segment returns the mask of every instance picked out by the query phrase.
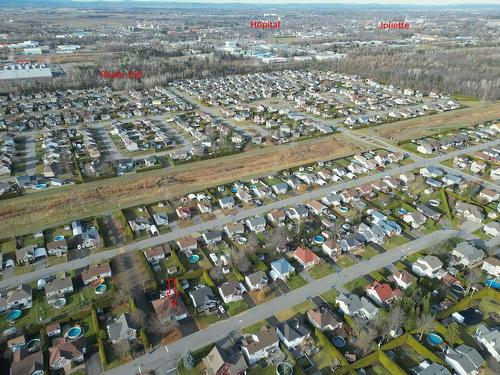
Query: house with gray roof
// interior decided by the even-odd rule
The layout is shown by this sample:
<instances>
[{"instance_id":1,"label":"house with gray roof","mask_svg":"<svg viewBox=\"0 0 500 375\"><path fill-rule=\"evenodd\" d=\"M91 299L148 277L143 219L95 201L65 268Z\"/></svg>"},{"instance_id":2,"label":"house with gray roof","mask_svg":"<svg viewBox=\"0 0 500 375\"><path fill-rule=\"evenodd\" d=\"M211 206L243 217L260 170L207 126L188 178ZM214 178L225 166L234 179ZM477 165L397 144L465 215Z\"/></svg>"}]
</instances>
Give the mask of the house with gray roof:
<instances>
[{"instance_id":1,"label":"house with gray roof","mask_svg":"<svg viewBox=\"0 0 500 375\"><path fill-rule=\"evenodd\" d=\"M360 297L355 294L350 293L346 294L341 293L336 299L336 303L339 305L339 309L345 314L349 316L359 316L366 319L372 319L376 316L378 312L378 308L374 305L366 298L364 296L360 298Z\"/></svg>"},{"instance_id":2,"label":"house with gray roof","mask_svg":"<svg viewBox=\"0 0 500 375\"><path fill-rule=\"evenodd\" d=\"M255 233L259 233L264 231L266 226L266 221L264 217L258 216L259 217L254 217L246 220L246 224L249 230L255 232Z\"/></svg>"},{"instance_id":3,"label":"house with gray roof","mask_svg":"<svg viewBox=\"0 0 500 375\"><path fill-rule=\"evenodd\" d=\"M136 339L137 335L136 329L132 328L132 321L130 315L126 313L122 313L118 319L107 325L106 330L107 328L108 336L114 345L122 340L132 341Z\"/></svg>"},{"instance_id":4,"label":"house with gray roof","mask_svg":"<svg viewBox=\"0 0 500 375\"><path fill-rule=\"evenodd\" d=\"M285 344L287 348L292 348L297 346L301 344L306 338L310 336L310 331L300 320L295 318L282 322L277 325L276 330L277 334L281 341Z\"/></svg>"},{"instance_id":5,"label":"house with gray roof","mask_svg":"<svg viewBox=\"0 0 500 375\"><path fill-rule=\"evenodd\" d=\"M483 358L476 349L473 348L464 344L463 344L455 348L448 347L445 354L445 361L457 374L462 375L474 375L479 374L479 370L485 362Z\"/></svg>"},{"instance_id":6,"label":"house with gray roof","mask_svg":"<svg viewBox=\"0 0 500 375\"><path fill-rule=\"evenodd\" d=\"M54 279L53 281L49 282L45 285L45 293L48 303L51 303L58 299L63 297L67 294L71 293L75 290L73 288L72 277L66 277L61 279Z\"/></svg>"},{"instance_id":7,"label":"house with gray roof","mask_svg":"<svg viewBox=\"0 0 500 375\"><path fill-rule=\"evenodd\" d=\"M224 349L216 345L207 356L202 359L204 369L206 375L219 375L223 374L232 375L245 375L248 366L242 354L234 348L228 348Z\"/></svg>"},{"instance_id":8,"label":"house with gray roof","mask_svg":"<svg viewBox=\"0 0 500 375\"><path fill-rule=\"evenodd\" d=\"M437 363L432 363L432 364L427 361L423 361L416 367L411 370L413 374L418 375L452 375L450 371L448 369Z\"/></svg>"},{"instance_id":9,"label":"house with gray roof","mask_svg":"<svg viewBox=\"0 0 500 375\"><path fill-rule=\"evenodd\" d=\"M489 352L492 357L498 362L500 362L500 331L498 328L490 329L481 322L476 328L475 337L476 341Z\"/></svg>"},{"instance_id":10,"label":"house with gray roof","mask_svg":"<svg viewBox=\"0 0 500 375\"><path fill-rule=\"evenodd\" d=\"M482 250L477 248L471 244L467 242L462 242L455 247L452 252L452 256L457 263L467 267L469 267L480 262L484 257L486 253Z\"/></svg>"},{"instance_id":11,"label":"house with gray roof","mask_svg":"<svg viewBox=\"0 0 500 375\"><path fill-rule=\"evenodd\" d=\"M215 296L211 288L207 286L203 285L198 285L192 289L189 293L191 299L194 305L198 312L207 314L211 314L215 312L219 303L218 299Z\"/></svg>"},{"instance_id":12,"label":"house with gray roof","mask_svg":"<svg viewBox=\"0 0 500 375\"><path fill-rule=\"evenodd\" d=\"M268 278L265 272L263 271L258 271L251 274L245 276L245 282L250 289L251 291L258 290L262 289L268 285Z\"/></svg>"},{"instance_id":13,"label":"house with gray roof","mask_svg":"<svg viewBox=\"0 0 500 375\"><path fill-rule=\"evenodd\" d=\"M271 277L275 280L278 278L285 280L291 276L295 271L295 269L286 259L282 258L275 261L270 264L271 268L271 272L270 273Z\"/></svg>"}]
</instances>

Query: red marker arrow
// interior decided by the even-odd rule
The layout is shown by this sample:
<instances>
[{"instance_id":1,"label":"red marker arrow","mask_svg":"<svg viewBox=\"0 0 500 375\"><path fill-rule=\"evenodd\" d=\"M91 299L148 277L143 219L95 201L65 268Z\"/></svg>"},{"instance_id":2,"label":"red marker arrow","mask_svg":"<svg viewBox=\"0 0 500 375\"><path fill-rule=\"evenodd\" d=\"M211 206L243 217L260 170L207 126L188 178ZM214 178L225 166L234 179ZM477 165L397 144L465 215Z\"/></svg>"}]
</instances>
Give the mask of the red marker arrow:
<instances>
[{"instance_id":1,"label":"red marker arrow","mask_svg":"<svg viewBox=\"0 0 500 375\"><path fill-rule=\"evenodd\" d=\"M179 292L176 287L176 279L174 278L169 278L167 281L167 297L173 306L176 306L177 301L179 296Z\"/></svg>"}]
</instances>

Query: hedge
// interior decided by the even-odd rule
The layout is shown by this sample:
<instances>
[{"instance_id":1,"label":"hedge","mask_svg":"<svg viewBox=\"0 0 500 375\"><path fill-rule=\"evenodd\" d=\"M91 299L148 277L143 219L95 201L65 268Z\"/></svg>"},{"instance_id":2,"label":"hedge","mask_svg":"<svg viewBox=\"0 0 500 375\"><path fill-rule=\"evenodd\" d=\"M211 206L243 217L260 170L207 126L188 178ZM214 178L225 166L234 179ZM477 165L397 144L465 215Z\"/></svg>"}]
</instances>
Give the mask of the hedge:
<instances>
[{"instance_id":1,"label":"hedge","mask_svg":"<svg viewBox=\"0 0 500 375\"><path fill-rule=\"evenodd\" d=\"M151 346L149 340L146 330L143 327L140 331L140 338L143 345L146 351Z\"/></svg>"},{"instance_id":2,"label":"hedge","mask_svg":"<svg viewBox=\"0 0 500 375\"><path fill-rule=\"evenodd\" d=\"M440 194L441 192L441 200L443 204L444 210L446 214L448 219L451 221L453 218L449 205L445 189L443 188L442 187Z\"/></svg>"},{"instance_id":3,"label":"hedge","mask_svg":"<svg viewBox=\"0 0 500 375\"><path fill-rule=\"evenodd\" d=\"M388 370L390 374L397 375L406 375L406 372L387 356L384 351L379 351L379 360L383 367L387 369Z\"/></svg>"},{"instance_id":4,"label":"hedge","mask_svg":"<svg viewBox=\"0 0 500 375\"><path fill-rule=\"evenodd\" d=\"M137 307L135 301L133 297L130 297L129 300L129 305L132 311L136 310Z\"/></svg>"},{"instance_id":5,"label":"hedge","mask_svg":"<svg viewBox=\"0 0 500 375\"><path fill-rule=\"evenodd\" d=\"M108 364L108 363L104 347L103 341L102 339L98 337L97 342L98 346L98 350L100 358L103 368L106 368Z\"/></svg>"},{"instance_id":6,"label":"hedge","mask_svg":"<svg viewBox=\"0 0 500 375\"><path fill-rule=\"evenodd\" d=\"M496 301L500 301L500 292L494 289L490 288L485 288L470 296L465 297L454 305L447 309L437 314L436 319L439 320L449 316L454 313L462 310L470 306L474 300L479 300L484 297L488 297L495 298Z\"/></svg>"},{"instance_id":7,"label":"hedge","mask_svg":"<svg viewBox=\"0 0 500 375\"><path fill-rule=\"evenodd\" d=\"M210 287L215 288L215 284L211 278L207 270L203 270L202 276L206 284Z\"/></svg>"},{"instance_id":8,"label":"hedge","mask_svg":"<svg viewBox=\"0 0 500 375\"><path fill-rule=\"evenodd\" d=\"M237 267L233 267L233 273L238 281L241 282L243 282L245 280L243 275L235 268Z\"/></svg>"},{"instance_id":9,"label":"hedge","mask_svg":"<svg viewBox=\"0 0 500 375\"><path fill-rule=\"evenodd\" d=\"M99 332L99 324L96 311L94 307L92 307L91 312L91 317L92 323L94 327L94 329L96 333Z\"/></svg>"},{"instance_id":10,"label":"hedge","mask_svg":"<svg viewBox=\"0 0 500 375\"><path fill-rule=\"evenodd\" d=\"M186 272L186 270L184 266L178 257L175 250L173 249L171 249L171 255L175 261L178 266L180 274L185 274Z\"/></svg>"},{"instance_id":11,"label":"hedge","mask_svg":"<svg viewBox=\"0 0 500 375\"><path fill-rule=\"evenodd\" d=\"M146 272L147 272L148 276L152 283L153 290L157 290L158 289L158 285L152 269L150 265L143 254L142 253L138 256L140 257Z\"/></svg>"}]
</instances>

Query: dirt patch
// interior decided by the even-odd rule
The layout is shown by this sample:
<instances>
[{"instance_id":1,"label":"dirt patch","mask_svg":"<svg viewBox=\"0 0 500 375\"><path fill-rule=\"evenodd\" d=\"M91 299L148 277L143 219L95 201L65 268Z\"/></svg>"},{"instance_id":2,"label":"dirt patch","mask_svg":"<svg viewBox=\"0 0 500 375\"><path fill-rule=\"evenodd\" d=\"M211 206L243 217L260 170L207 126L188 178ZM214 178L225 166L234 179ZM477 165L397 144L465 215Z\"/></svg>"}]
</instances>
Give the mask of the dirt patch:
<instances>
[{"instance_id":1,"label":"dirt patch","mask_svg":"<svg viewBox=\"0 0 500 375\"><path fill-rule=\"evenodd\" d=\"M428 136L450 130L481 123L490 120L494 120L500 118L500 102L466 102L467 108L460 109L434 115L421 117L408 120L404 120L373 127L372 130L366 128L358 131L368 135L372 132L378 136L398 142Z\"/></svg>"},{"instance_id":2,"label":"dirt patch","mask_svg":"<svg viewBox=\"0 0 500 375\"><path fill-rule=\"evenodd\" d=\"M294 145L277 146L254 150L236 155L198 162L176 167L168 171L158 170L76 185L67 186L27 195L17 198L0 201L0 238L65 224L74 219L91 216L110 210L155 202L163 199L167 199L223 183L240 179L247 179L281 169L314 161L337 158L357 153L362 149L362 145L356 145L343 135L337 134L332 137L320 138L299 142Z\"/></svg>"}]
</instances>

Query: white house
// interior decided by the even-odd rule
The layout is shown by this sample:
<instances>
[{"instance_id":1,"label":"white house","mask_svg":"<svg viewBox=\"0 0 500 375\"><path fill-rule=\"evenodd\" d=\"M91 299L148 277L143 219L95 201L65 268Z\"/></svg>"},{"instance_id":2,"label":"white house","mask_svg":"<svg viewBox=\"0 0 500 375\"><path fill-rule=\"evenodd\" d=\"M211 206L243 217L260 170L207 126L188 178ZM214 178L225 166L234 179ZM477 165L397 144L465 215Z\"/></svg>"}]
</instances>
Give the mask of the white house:
<instances>
[{"instance_id":1,"label":"white house","mask_svg":"<svg viewBox=\"0 0 500 375\"><path fill-rule=\"evenodd\" d=\"M473 348L466 345L461 345L455 348L448 347L445 356L445 361L457 374L462 375L475 375L479 374L479 370L485 361L477 351L477 350Z\"/></svg>"},{"instance_id":2,"label":"white house","mask_svg":"<svg viewBox=\"0 0 500 375\"><path fill-rule=\"evenodd\" d=\"M481 261L484 257L485 253L481 250L470 244L466 242L462 242L455 247L452 252L452 255L457 262L462 265L468 267Z\"/></svg>"},{"instance_id":3,"label":"white house","mask_svg":"<svg viewBox=\"0 0 500 375\"><path fill-rule=\"evenodd\" d=\"M243 299L243 294L246 290L242 283L235 281L226 282L218 287L219 294L225 303L235 302Z\"/></svg>"},{"instance_id":4,"label":"white house","mask_svg":"<svg viewBox=\"0 0 500 375\"><path fill-rule=\"evenodd\" d=\"M417 259L412 265L412 271L416 273L421 276L426 276L434 279L437 275L439 270L442 268L443 264L436 256L430 255L426 255L425 257Z\"/></svg>"},{"instance_id":5,"label":"white house","mask_svg":"<svg viewBox=\"0 0 500 375\"><path fill-rule=\"evenodd\" d=\"M306 338L310 336L310 332L304 324L297 319L291 319L284 322L278 324L276 328L278 336L283 343L288 348L292 348L297 346L301 344Z\"/></svg>"},{"instance_id":6,"label":"white house","mask_svg":"<svg viewBox=\"0 0 500 375\"><path fill-rule=\"evenodd\" d=\"M485 224L483 227L483 231L487 234L493 237L500 235L500 223L498 222L492 222Z\"/></svg>"},{"instance_id":7,"label":"white house","mask_svg":"<svg viewBox=\"0 0 500 375\"><path fill-rule=\"evenodd\" d=\"M491 330L486 327L482 322L476 328L475 338L492 356L498 362L500 362L500 331L497 329Z\"/></svg>"},{"instance_id":8,"label":"white house","mask_svg":"<svg viewBox=\"0 0 500 375\"><path fill-rule=\"evenodd\" d=\"M263 271L258 271L251 274L245 276L245 282L250 289L251 291L260 290L264 288L268 285L268 278L265 272Z\"/></svg>"},{"instance_id":9,"label":"white house","mask_svg":"<svg viewBox=\"0 0 500 375\"><path fill-rule=\"evenodd\" d=\"M483 270L489 274L496 277L500 277L500 260L494 257L490 257L486 259L485 259L482 266L482 270Z\"/></svg>"},{"instance_id":10,"label":"white house","mask_svg":"<svg viewBox=\"0 0 500 375\"><path fill-rule=\"evenodd\" d=\"M261 360L266 358L279 347L279 340L275 327L263 327L261 330L254 334L249 335L244 338L241 345L242 352L249 364L252 365Z\"/></svg>"}]
</instances>

